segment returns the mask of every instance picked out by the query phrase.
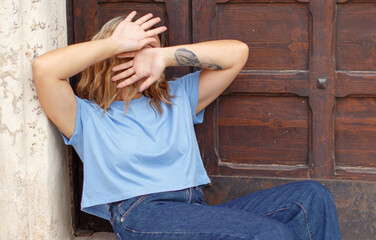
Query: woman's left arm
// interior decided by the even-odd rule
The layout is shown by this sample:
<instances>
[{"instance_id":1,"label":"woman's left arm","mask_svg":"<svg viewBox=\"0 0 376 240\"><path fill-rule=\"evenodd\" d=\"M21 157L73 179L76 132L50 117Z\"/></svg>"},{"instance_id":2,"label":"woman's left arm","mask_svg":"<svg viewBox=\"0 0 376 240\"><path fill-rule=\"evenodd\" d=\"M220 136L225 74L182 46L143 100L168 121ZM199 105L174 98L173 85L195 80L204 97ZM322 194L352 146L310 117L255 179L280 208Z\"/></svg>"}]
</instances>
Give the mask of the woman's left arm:
<instances>
[{"instance_id":1,"label":"woman's left arm","mask_svg":"<svg viewBox=\"0 0 376 240\"><path fill-rule=\"evenodd\" d=\"M203 69L200 75L199 84L199 90L198 103L196 109L196 114L205 108L221 94L231 83L242 69L248 58L249 49L245 43L235 40L222 40L218 41L213 41L196 44L172 47L169 54L171 63L168 65L189 66L195 66Z\"/></svg>"},{"instance_id":2,"label":"woman's left arm","mask_svg":"<svg viewBox=\"0 0 376 240\"><path fill-rule=\"evenodd\" d=\"M113 81L124 80L118 87L124 87L146 77L148 78L140 87L140 91L143 91L159 78L165 67L172 66L195 66L203 69L200 75L199 84L199 90L198 103L196 109L196 113L200 112L221 94L231 83L242 69L247 60L249 51L248 47L245 43L235 40L220 40L194 44L184 45L162 48L150 48L144 49L138 52L122 54L122 57L134 57L133 66L129 69L115 76ZM114 68L114 71L124 70L124 68L120 65Z\"/></svg>"}]
</instances>

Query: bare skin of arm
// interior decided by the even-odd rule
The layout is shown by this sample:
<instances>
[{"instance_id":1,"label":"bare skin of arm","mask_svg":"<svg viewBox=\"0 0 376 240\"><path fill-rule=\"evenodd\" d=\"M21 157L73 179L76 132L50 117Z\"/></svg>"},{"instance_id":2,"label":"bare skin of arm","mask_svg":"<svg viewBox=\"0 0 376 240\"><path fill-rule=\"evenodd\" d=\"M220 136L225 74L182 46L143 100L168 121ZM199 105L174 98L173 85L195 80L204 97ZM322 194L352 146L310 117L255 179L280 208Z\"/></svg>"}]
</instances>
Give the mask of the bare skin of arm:
<instances>
[{"instance_id":1,"label":"bare skin of arm","mask_svg":"<svg viewBox=\"0 0 376 240\"><path fill-rule=\"evenodd\" d=\"M155 36L167 29L162 27L147 31L151 27L161 20L158 18L152 18L151 13L142 17L134 22L131 21L137 12L131 12L116 28L112 36L106 39L86 42L54 50L39 57L33 62L33 72L34 82L37 90L38 98L44 111L51 120L66 137L70 138L74 132L77 105L74 93L66 79L82 71L88 67L98 62L124 52L140 50L146 45L156 41Z\"/></svg>"},{"instance_id":2,"label":"bare skin of arm","mask_svg":"<svg viewBox=\"0 0 376 240\"><path fill-rule=\"evenodd\" d=\"M165 68L171 66L194 66L203 68L199 81L199 95L196 113L198 113L218 97L231 83L242 69L248 57L248 47L246 44L236 40L220 40L187 45L183 45L164 48L152 48L144 49L140 51L121 54L120 57L134 57L132 61L114 67L113 71L120 71L120 73L113 77L113 81L119 81L118 87L121 88L140 80L147 78L140 86L140 91L143 91L159 78Z\"/></svg>"}]
</instances>

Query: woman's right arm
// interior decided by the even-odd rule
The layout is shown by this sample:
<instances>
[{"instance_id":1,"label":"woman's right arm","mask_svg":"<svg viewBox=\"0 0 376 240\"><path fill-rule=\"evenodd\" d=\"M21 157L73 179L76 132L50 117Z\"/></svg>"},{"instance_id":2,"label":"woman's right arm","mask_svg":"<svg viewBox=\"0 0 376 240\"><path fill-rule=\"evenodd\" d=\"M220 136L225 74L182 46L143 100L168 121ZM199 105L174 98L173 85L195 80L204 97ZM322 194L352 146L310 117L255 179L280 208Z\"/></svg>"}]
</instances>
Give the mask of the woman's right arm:
<instances>
[{"instance_id":1,"label":"woman's right arm","mask_svg":"<svg viewBox=\"0 0 376 240\"><path fill-rule=\"evenodd\" d=\"M146 45L156 40L153 37L165 31L166 27L160 27L152 30L146 31L152 26L159 22L159 18L152 18L151 14L146 15L134 22L131 21L137 12L133 12L118 25L110 38L86 42L54 50L39 57L33 62L33 77L37 92L38 98L44 111L51 120L68 139L74 134L77 103L72 89L66 79L82 71L88 67L98 62L124 52L140 50Z\"/></svg>"}]
</instances>

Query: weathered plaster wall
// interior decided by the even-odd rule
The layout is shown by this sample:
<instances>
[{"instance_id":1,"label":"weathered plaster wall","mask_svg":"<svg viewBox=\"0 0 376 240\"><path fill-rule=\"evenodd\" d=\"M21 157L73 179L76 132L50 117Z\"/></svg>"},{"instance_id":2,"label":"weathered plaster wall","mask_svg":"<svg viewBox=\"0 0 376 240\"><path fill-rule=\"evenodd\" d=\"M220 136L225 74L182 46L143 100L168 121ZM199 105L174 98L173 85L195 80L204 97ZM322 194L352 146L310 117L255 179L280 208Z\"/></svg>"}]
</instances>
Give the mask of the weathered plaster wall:
<instances>
[{"instance_id":1,"label":"weathered plaster wall","mask_svg":"<svg viewBox=\"0 0 376 240\"><path fill-rule=\"evenodd\" d=\"M0 236L1 240L35 239L42 240L62 240L71 238L71 222L67 164L65 154L65 148L56 129L45 116L38 102L32 78L31 63L35 57L55 48L66 45L66 9L64 0L0 0L1 9L0 14Z\"/></svg>"}]
</instances>

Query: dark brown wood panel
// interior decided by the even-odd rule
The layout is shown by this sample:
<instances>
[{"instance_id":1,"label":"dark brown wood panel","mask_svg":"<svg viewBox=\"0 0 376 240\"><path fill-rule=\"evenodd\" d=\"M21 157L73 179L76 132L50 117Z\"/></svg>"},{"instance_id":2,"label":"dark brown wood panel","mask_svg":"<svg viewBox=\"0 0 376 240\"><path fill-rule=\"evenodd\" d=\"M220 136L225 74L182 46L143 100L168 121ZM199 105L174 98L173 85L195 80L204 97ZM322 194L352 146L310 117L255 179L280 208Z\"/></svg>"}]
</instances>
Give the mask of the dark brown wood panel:
<instances>
[{"instance_id":1,"label":"dark brown wood panel","mask_svg":"<svg viewBox=\"0 0 376 240\"><path fill-rule=\"evenodd\" d=\"M163 16L166 16L165 9L165 4L161 3L149 2L141 3L125 2L120 4L116 4L112 2L106 2L102 1L102 3L98 7L98 13L99 25L101 26L108 21L113 18L117 16L126 16L133 10L137 11L137 16L140 17L146 14L151 13L156 16L161 16L161 22L154 26L157 27L166 25L166 18Z\"/></svg>"},{"instance_id":2,"label":"dark brown wood panel","mask_svg":"<svg viewBox=\"0 0 376 240\"><path fill-rule=\"evenodd\" d=\"M207 109L204 126L198 126L199 132L198 137L205 164L210 174L265 176L307 176L310 139L310 110L308 97L310 93L309 86L309 68L311 19L309 9L309 4L295 1L238 1L192 0L193 13L193 41L197 42L205 40L224 39L238 39L247 43L250 49L249 59L241 73L219 99Z\"/></svg>"},{"instance_id":3,"label":"dark brown wood panel","mask_svg":"<svg viewBox=\"0 0 376 240\"><path fill-rule=\"evenodd\" d=\"M336 76L336 97L345 97L351 95L371 95L376 96L376 72L351 71L343 72L337 71Z\"/></svg>"},{"instance_id":4,"label":"dark brown wood panel","mask_svg":"<svg viewBox=\"0 0 376 240\"><path fill-rule=\"evenodd\" d=\"M376 2L371 3L366 1L362 3L351 3L350 1L346 4L339 4L337 7L337 17L336 65L336 70L338 70L376 71L376 23Z\"/></svg>"},{"instance_id":5,"label":"dark brown wood panel","mask_svg":"<svg viewBox=\"0 0 376 240\"><path fill-rule=\"evenodd\" d=\"M335 169L335 178L338 179L343 179L360 180L374 182L376 181L376 173L375 168L370 168L350 167L346 167L336 166Z\"/></svg>"},{"instance_id":6,"label":"dark brown wood panel","mask_svg":"<svg viewBox=\"0 0 376 240\"><path fill-rule=\"evenodd\" d=\"M217 38L222 39L235 38L247 43L250 48L250 53L248 61L244 68L253 70L258 69L264 70L268 69L291 70L308 70L309 66L309 38L310 22L308 4L294 3L236 3L232 2L217 5Z\"/></svg>"},{"instance_id":7,"label":"dark brown wood panel","mask_svg":"<svg viewBox=\"0 0 376 240\"><path fill-rule=\"evenodd\" d=\"M335 144L336 148L336 165L344 167L346 166L351 167L359 166L364 167L370 167L375 168L374 170L376 173L376 98L341 98L336 100L336 104L335 136L336 136Z\"/></svg>"},{"instance_id":8,"label":"dark brown wood panel","mask_svg":"<svg viewBox=\"0 0 376 240\"><path fill-rule=\"evenodd\" d=\"M376 123L376 106L375 102L376 92L376 37L375 32L376 28L374 23L376 19L376 1L357 1L353 0L337 5L336 24L337 22L336 39L336 88L335 131L335 174L336 178L364 179L371 181L376 181L376 145L375 141Z\"/></svg>"},{"instance_id":9,"label":"dark brown wood panel","mask_svg":"<svg viewBox=\"0 0 376 240\"><path fill-rule=\"evenodd\" d=\"M215 2L220 3L230 3L228 2L235 3L288 3L305 2L309 2L309 0L274 0L276 1L272 0L218 0Z\"/></svg>"},{"instance_id":10,"label":"dark brown wood panel","mask_svg":"<svg viewBox=\"0 0 376 240\"><path fill-rule=\"evenodd\" d=\"M281 97L277 96L273 97L230 95L220 98L218 116L218 134L220 139L218 149L220 161L235 164L278 164L282 165L307 164L308 160L309 124L309 108L307 98L289 97Z\"/></svg>"},{"instance_id":11,"label":"dark brown wood panel","mask_svg":"<svg viewBox=\"0 0 376 240\"><path fill-rule=\"evenodd\" d=\"M97 12L96 9L97 3L96 5L96 0L72 0L73 8L73 12L74 16L73 21L74 40L76 44L77 43L89 40L94 34L97 30L98 26ZM90 24L82 24L87 21L90 20Z\"/></svg>"},{"instance_id":12,"label":"dark brown wood panel","mask_svg":"<svg viewBox=\"0 0 376 240\"><path fill-rule=\"evenodd\" d=\"M271 93L292 94L300 96L309 96L309 72L305 70L298 71L294 70L279 71L279 70L274 71L266 70L268 71L252 70L243 70L237 77L235 81L225 90L224 95L231 93Z\"/></svg>"},{"instance_id":13,"label":"dark brown wood panel","mask_svg":"<svg viewBox=\"0 0 376 240\"><path fill-rule=\"evenodd\" d=\"M337 3L372 3L376 2L376 0L336 0Z\"/></svg>"}]
</instances>

